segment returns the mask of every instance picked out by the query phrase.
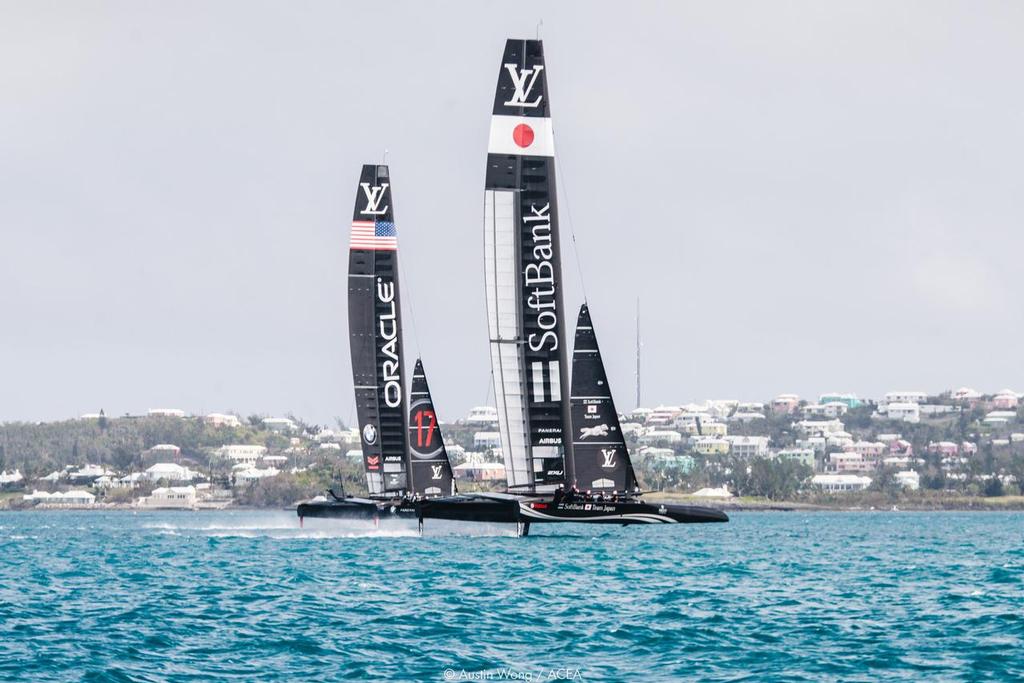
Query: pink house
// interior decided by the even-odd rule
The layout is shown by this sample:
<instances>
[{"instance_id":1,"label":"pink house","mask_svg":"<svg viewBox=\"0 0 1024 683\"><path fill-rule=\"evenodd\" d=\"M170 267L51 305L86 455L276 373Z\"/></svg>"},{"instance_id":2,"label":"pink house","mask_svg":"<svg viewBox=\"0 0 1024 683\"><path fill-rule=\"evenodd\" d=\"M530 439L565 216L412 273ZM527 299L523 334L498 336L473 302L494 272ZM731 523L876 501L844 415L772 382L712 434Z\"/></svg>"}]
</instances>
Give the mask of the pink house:
<instances>
[{"instance_id":1,"label":"pink house","mask_svg":"<svg viewBox=\"0 0 1024 683\"><path fill-rule=\"evenodd\" d=\"M1019 400L1016 394L1006 393L1000 393L993 398L991 402L991 408L1003 410L1012 410L1018 407Z\"/></svg>"},{"instance_id":2,"label":"pink house","mask_svg":"<svg viewBox=\"0 0 1024 683\"><path fill-rule=\"evenodd\" d=\"M852 450L852 451L866 458L878 458L886 451L886 445L880 442L862 441L858 441L846 450Z\"/></svg>"},{"instance_id":3,"label":"pink house","mask_svg":"<svg viewBox=\"0 0 1024 683\"><path fill-rule=\"evenodd\" d=\"M781 394L771 401L771 410L773 414L792 414L798 409L799 403L799 396L792 394Z\"/></svg>"},{"instance_id":4,"label":"pink house","mask_svg":"<svg viewBox=\"0 0 1024 683\"><path fill-rule=\"evenodd\" d=\"M956 456L959 452L959 447L955 443L947 441L941 441L939 442L933 442L929 444L928 449L930 451L945 456Z\"/></svg>"},{"instance_id":5,"label":"pink house","mask_svg":"<svg viewBox=\"0 0 1024 683\"><path fill-rule=\"evenodd\" d=\"M857 453L849 452L843 452L839 453L833 453L829 456L832 469L838 473L849 472L862 472L874 470L876 466L875 462L866 460L863 456Z\"/></svg>"}]
</instances>

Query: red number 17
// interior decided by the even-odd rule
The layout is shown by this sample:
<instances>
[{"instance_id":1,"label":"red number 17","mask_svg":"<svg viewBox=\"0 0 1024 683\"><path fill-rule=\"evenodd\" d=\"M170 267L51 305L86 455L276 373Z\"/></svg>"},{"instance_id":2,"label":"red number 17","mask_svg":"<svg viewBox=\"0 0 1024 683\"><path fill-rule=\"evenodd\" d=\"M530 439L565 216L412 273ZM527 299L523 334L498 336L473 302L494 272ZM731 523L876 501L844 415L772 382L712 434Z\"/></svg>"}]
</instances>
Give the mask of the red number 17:
<instances>
[{"instance_id":1,"label":"red number 17","mask_svg":"<svg viewBox=\"0 0 1024 683\"><path fill-rule=\"evenodd\" d=\"M431 447L432 435L436 425L436 420L435 413L431 410L418 410L415 415L415 420L417 431L417 448ZM426 434L424 439L424 423L427 422L426 429Z\"/></svg>"}]
</instances>

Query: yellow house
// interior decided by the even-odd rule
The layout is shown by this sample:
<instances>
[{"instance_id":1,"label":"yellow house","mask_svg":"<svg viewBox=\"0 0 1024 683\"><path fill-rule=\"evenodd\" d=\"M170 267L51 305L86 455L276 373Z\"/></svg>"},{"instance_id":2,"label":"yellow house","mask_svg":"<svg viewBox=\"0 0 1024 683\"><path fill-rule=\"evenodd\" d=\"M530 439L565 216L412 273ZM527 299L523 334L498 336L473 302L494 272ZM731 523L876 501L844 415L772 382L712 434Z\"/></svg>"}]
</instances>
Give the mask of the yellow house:
<instances>
[{"instance_id":1,"label":"yellow house","mask_svg":"<svg viewBox=\"0 0 1024 683\"><path fill-rule=\"evenodd\" d=\"M719 438L705 436L694 439L693 444L694 451L703 455L723 455L728 453L730 448L730 444L727 440Z\"/></svg>"}]
</instances>

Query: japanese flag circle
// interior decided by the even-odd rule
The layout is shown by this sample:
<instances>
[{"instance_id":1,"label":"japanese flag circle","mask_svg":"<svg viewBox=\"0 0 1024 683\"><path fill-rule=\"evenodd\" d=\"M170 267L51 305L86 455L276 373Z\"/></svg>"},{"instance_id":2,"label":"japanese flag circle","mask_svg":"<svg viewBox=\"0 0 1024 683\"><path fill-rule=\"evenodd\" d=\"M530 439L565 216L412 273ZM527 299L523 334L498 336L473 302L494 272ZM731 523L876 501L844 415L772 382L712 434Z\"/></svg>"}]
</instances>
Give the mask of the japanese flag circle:
<instances>
[{"instance_id":1,"label":"japanese flag circle","mask_svg":"<svg viewBox=\"0 0 1024 683\"><path fill-rule=\"evenodd\" d=\"M533 143L535 136L533 128L526 124L519 124L513 129L512 134L513 140L518 147L523 148L527 148Z\"/></svg>"}]
</instances>

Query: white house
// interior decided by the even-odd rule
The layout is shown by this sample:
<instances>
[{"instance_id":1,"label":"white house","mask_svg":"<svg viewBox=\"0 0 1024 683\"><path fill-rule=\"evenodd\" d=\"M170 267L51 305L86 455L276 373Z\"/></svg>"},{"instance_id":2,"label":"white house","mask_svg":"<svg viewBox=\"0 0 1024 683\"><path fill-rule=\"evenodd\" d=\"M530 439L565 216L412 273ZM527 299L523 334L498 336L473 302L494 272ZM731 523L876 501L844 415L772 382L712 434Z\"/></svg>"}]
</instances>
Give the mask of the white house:
<instances>
[{"instance_id":1,"label":"white house","mask_svg":"<svg viewBox=\"0 0 1024 683\"><path fill-rule=\"evenodd\" d=\"M845 415L848 410L847 404L840 402L831 402L823 404L809 404L804 406L801 411L805 417L823 417L833 419Z\"/></svg>"},{"instance_id":2,"label":"white house","mask_svg":"<svg viewBox=\"0 0 1024 683\"><path fill-rule=\"evenodd\" d=\"M260 445L240 444L222 445L216 452L218 456L233 463L254 464L266 455L268 449L264 446Z\"/></svg>"},{"instance_id":3,"label":"white house","mask_svg":"<svg viewBox=\"0 0 1024 683\"><path fill-rule=\"evenodd\" d=\"M638 443L645 445L675 444L682 442L682 436L679 432L670 430L661 430L651 429L646 431L638 437Z\"/></svg>"},{"instance_id":4,"label":"white house","mask_svg":"<svg viewBox=\"0 0 1024 683\"><path fill-rule=\"evenodd\" d=\"M916 423L920 421L920 407L918 403L914 402L895 402L889 403L885 406L885 413L889 420L900 420L911 423Z\"/></svg>"},{"instance_id":5,"label":"white house","mask_svg":"<svg viewBox=\"0 0 1024 683\"><path fill-rule=\"evenodd\" d=\"M195 487L190 485L182 487L162 487L154 489L150 496L140 499L139 505L143 507L154 508L189 509L194 509L197 501L197 492Z\"/></svg>"},{"instance_id":6,"label":"white house","mask_svg":"<svg viewBox=\"0 0 1024 683\"><path fill-rule=\"evenodd\" d=\"M85 464L76 470L69 471L67 476L72 480L77 480L77 483L81 484L92 481L107 474L114 474L100 465Z\"/></svg>"},{"instance_id":7,"label":"white house","mask_svg":"<svg viewBox=\"0 0 1024 683\"><path fill-rule=\"evenodd\" d=\"M471 409L466 419L466 423L470 425L489 426L498 424L498 416L496 408L492 406L478 406Z\"/></svg>"},{"instance_id":8,"label":"white house","mask_svg":"<svg viewBox=\"0 0 1024 683\"><path fill-rule=\"evenodd\" d=\"M5 470L0 473L0 486L17 484L23 481L23 476L18 469L14 469L13 471L9 472Z\"/></svg>"},{"instance_id":9,"label":"white house","mask_svg":"<svg viewBox=\"0 0 1024 683\"><path fill-rule=\"evenodd\" d=\"M815 450L806 448L791 448L780 450L776 453L776 457L781 460L786 460L795 461L809 467L814 468L815 464Z\"/></svg>"},{"instance_id":10,"label":"white house","mask_svg":"<svg viewBox=\"0 0 1024 683\"><path fill-rule=\"evenodd\" d=\"M474 448L490 449L500 447L500 436L499 432L489 431L480 431L475 433L474 434Z\"/></svg>"},{"instance_id":11,"label":"white house","mask_svg":"<svg viewBox=\"0 0 1024 683\"><path fill-rule=\"evenodd\" d=\"M739 457L753 458L756 457L764 457L768 453L769 438L765 436L726 436L725 439L730 442L730 453Z\"/></svg>"},{"instance_id":12,"label":"white house","mask_svg":"<svg viewBox=\"0 0 1024 683\"><path fill-rule=\"evenodd\" d=\"M196 473L186 467L173 463L157 463L148 468L145 472L147 478L153 481L157 481L161 480L186 482L191 481L196 478Z\"/></svg>"},{"instance_id":13,"label":"white house","mask_svg":"<svg viewBox=\"0 0 1024 683\"><path fill-rule=\"evenodd\" d=\"M899 403L914 403L919 404L924 403L927 399L927 393L920 391L893 391L886 394L884 400L884 404Z\"/></svg>"},{"instance_id":14,"label":"white house","mask_svg":"<svg viewBox=\"0 0 1024 683\"><path fill-rule=\"evenodd\" d=\"M796 440L795 444L798 449L808 449L817 452L825 453L826 447L826 438L819 436L814 436L803 439Z\"/></svg>"},{"instance_id":15,"label":"white house","mask_svg":"<svg viewBox=\"0 0 1024 683\"><path fill-rule=\"evenodd\" d=\"M850 474L819 474L812 478L812 485L817 486L828 492L842 492L861 491L867 488L871 484L872 480L870 477Z\"/></svg>"},{"instance_id":16,"label":"white house","mask_svg":"<svg viewBox=\"0 0 1024 683\"><path fill-rule=\"evenodd\" d=\"M962 387L952 392L952 398L958 401L976 401L982 398L982 393L972 388Z\"/></svg>"},{"instance_id":17,"label":"white house","mask_svg":"<svg viewBox=\"0 0 1024 683\"><path fill-rule=\"evenodd\" d=\"M95 505L95 496L86 491L71 490L63 493L59 492L51 493L35 491L22 497L27 502L32 502L48 506L65 507L83 507Z\"/></svg>"},{"instance_id":18,"label":"white house","mask_svg":"<svg viewBox=\"0 0 1024 683\"><path fill-rule=\"evenodd\" d=\"M894 476L897 483L904 488L910 490L918 490L920 486L920 475L914 470L897 472Z\"/></svg>"},{"instance_id":19,"label":"white house","mask_svg":"<svg viewBox=\"0 0 1024 683\"><path fill-rule=\"evenodd\" d=\"M844 425L840 420L836 419L830 420L801 420L794 425L798 431L809 436L827 436L832 433L844 431Z\"/></svg>"},{"instance_id":20,"label":"white house","mask_svg":"<svg viewBox=\"0 0 1024 683\"><path fill-rule=\"evenodd\" d=\"M211 413L204 416L204 422L215 427L228 427L233 428L241 426L241 422L238 416L231 414Z\"/></svg>"},{"instance_id":21,"label":"white house","mask_svg":"<svg viewBox=\"0 0 1024 683\"><path fill-rule=\"evenodd\" d=\"M236 484L249 484L261 479L275 476L279 474L279 470L273 467L261 469L252 467L242 466L234 473Z\"/></svg>"},{"instance_id":22,"label":"white house","mask_svg":"<svg viewBox=\"0 0 1024 683\"><path fill-rule=\"evenodd\" d=\"M296 425L294 421L288 418L263 418L262 423L265 428L272 431L280 433L290 433L296 429Z\"/></svg>"},{"instance_id":23,"label":"white house","mask_svg":"<svg viewBox=\"0 0 1024 683\"><path fill-rule=\"evenodd\" d=\"M153 408L148 411L149 416L173 417L180 418L184 418L186 414L184 410L169 408Z\"/></svg>"}]
</instances>

